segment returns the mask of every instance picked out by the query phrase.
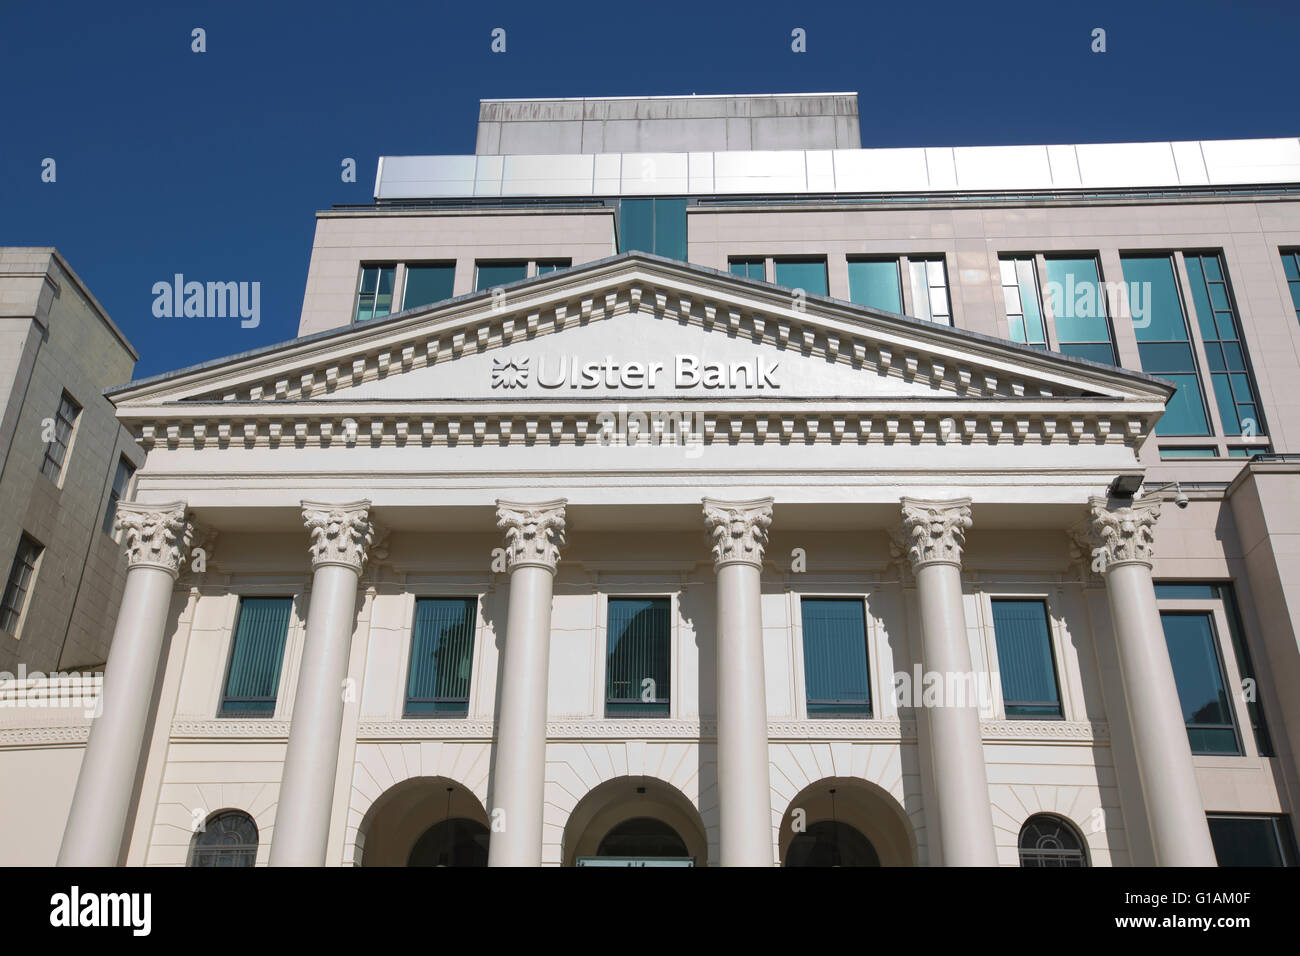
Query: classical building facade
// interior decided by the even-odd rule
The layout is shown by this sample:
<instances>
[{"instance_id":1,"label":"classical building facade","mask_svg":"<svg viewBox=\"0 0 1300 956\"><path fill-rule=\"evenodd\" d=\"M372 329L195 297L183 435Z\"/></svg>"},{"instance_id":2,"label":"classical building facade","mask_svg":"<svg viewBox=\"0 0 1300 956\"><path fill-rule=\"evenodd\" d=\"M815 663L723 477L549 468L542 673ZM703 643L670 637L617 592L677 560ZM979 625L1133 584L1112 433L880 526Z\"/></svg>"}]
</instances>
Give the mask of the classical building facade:
<instances>
[{"instance_id":1,"label":"classical building facade","mask_svg":"<svg viewBox=\"0 0 1300 956\"><path fill-rule=\"evenodd\" d=\"M1296 625L1300 407L1291 383L1300 367L1300 140L901 150L859 149L856 97L841 95L483 102L476 156L383 158L371 206L320 212L297 340L113 389L118 418L148 455L118 521L130 568L105 677L102 716L47 712L0 736L0 770L40 766L46 779L11 798L37 826L0 843L27 862L152 865L1200 865L1293 862L1300 668Z\"/></svg>"}]
</instances>

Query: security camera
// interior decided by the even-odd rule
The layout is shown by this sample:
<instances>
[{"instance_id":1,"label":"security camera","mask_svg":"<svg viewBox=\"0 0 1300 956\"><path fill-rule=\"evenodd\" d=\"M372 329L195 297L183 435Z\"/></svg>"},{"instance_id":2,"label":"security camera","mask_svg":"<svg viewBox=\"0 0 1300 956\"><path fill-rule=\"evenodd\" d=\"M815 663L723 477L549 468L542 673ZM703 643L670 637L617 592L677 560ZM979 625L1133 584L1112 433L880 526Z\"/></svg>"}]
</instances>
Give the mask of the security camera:
<instances>
[{"instance_id":1,"label":"security camera","mask_svg":"<svg viewBox=\"0 0 1300 956\"><path fill-rule=\"evenodd\" d=\"M1179 509L1186 509L1189 503L1189 499L1186 494L1179 491L1174 498L1174 502Z\"/></svg>"}]
</instances>

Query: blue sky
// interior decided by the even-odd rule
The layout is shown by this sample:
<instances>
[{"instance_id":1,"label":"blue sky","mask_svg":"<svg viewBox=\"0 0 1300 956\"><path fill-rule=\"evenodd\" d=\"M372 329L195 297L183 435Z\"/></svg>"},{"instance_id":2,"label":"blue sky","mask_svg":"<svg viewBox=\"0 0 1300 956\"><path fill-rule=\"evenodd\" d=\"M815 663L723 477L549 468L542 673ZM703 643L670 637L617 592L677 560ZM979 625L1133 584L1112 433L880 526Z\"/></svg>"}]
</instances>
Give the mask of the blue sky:
<instances>
[{"instance_id":1,"label":"blue sky","mask_svg":"<svg viewBox=\"0 0 1300 956\"><path fill-rule=\"evenodd\" d=\"M1267 2L1030 2L782 3L757 0L730 4L621 2L528 4L351 2L59 3L7 0L0 11L0 245L56 245L136 346L137 378L292 338L296 333L317 208L370 201L378 155L472 153L479 98L496 97L827 91L859 91L863 146L1012 144L1284 136L1299 133L1295 65L1300 7L1294 0ZM248 330L232 319L154 318L152 286L178 272L190 279L261 282L261 325ZM1107 29L1107 53L1090 52L1092 28ZM340 182L342 158L357 159L357 183ZM792 28L807 30L807 53L790 52ZM507 29L507 53L489 51L494 27ZM207 53L191 53L192 28L206 29ZM56 182L40 181L45 157L56 159Z\"/></svg>"}]
</instances>

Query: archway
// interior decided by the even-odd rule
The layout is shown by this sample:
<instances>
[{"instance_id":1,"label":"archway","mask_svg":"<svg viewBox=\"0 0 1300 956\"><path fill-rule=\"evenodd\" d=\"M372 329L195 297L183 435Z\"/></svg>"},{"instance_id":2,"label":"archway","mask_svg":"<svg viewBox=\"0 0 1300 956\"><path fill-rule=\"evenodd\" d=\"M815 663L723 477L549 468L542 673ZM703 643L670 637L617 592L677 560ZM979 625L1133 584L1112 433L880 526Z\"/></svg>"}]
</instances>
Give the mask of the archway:
<instances>
[{"instance_id":1,"label":"archway","mask_svg":"<svg viewBox=\"0 0 1300 956\"><path fill-rule=\"evenodd\" d=\"M420 777L401 781L379 796L365 815L358 837L360 864L366 866L485 866L489 832L489 817L477 797L462 784L444 777Z\"/></svg>"},{"instance_id":2,"label":"archway","mask_svg":"<svg viewBox=\"0 0 1300 956\"><path fill-rule=\"evenodd\" d=\"M705 865L707 861L707 842L704 827L698 812L687 797L670 784L656 778L624 776L615 778L599 785L582 798L569 815L564 834L563 863L568 866Z\"/></svg>"},{"instance_id":3,"label":"archway","mask_svg":"<svg viewBox=\"0 0 1300 956\"><path fill-rule=\"evenodd\" d=\"M891 794L865 780L849 778L827 778L808 785L792 800L783 817L779 836L780 858L784 866L909 866L915 863L915 838L906 814Z\"/></svg>"}]
</instances>

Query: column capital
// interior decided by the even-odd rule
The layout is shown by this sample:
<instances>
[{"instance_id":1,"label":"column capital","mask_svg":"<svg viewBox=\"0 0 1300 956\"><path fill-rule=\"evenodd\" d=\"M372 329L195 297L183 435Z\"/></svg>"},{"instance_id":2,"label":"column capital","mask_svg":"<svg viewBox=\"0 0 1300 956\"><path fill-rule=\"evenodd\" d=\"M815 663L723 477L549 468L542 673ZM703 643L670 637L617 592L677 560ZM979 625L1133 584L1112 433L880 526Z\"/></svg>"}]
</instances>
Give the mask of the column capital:
<instances>
[{"instance_id":1,"label":"column capital","mask_svg":"<svg viewBox=\"0 0 1300 956\"><path fill-rule=\"evenodd\" d=\"M497 499L497 528L504 531L507 557L507 570L513 571L516 567L533 566L555 571L560 557L560 549L566 545L566 522L565 517L566 499L529 503Z\"/></svg>"},{"instance_id":2,"label":"column capital","mask_svg":"<svg viewBox=\"0 0 1300 956\"><path fill-rule=\"evenodd\" d=\"M181 565L187 556L194 532L194 524L189 519L186 502L176 502L162 505L121 502L116 509L115 528L124 532L123 540L129 568L150 567L166 571L175 579L179 576Z\"/></svg>"},{"instance_id":3,"label":"column capital","mask_svg":"<svg viewBox=\"0 0 1300 956\"><path fill-rule=\"evenodd\" d=\"M1091 544L1094 570L1105 571L1116 565L1136 563L1152 568L1154 552L1154 526L1160 515L1160 501L1156 499L1135 499L1132 505L1111 509L1106 497L1094 496L1089 499L1090 515L1088 526Z\"/></svg>"},{"instance_id":4,"label":"column capital","mask_svg":"<svg viewBox=\"0 0 1300 956\"><path fill-rule=\"evenodd\" d=\"M734 563L742 563L761 568L768 537L768 529L772 522L773 497L745 501L726 501L708 498L702 499L704 520L711 542L715 569Z\"/></svg>"},{"instance_id":5,"label":"column capital","mask_svg":"<svg viewBox=\"0 0 1300 956\"><path fill-rule=\"evenodd\" d=\"M331 565L349 567L359 574L364 567L374 535L374 528L369 515L371 502L367 500L344 503L326 503L303 500L301 504L303 521L313 541L309 549L313 571L320 567Z\"/></svg>"},{"instance_id":6,"label":"column capital","mask_svg":"<svg viewBox=\"0 0 1300 956\"><path fill-rule=\"evenodd\" d=\"M931 563L961 564L965 532L972 527L971 498L940 500L922 500L904 497L900 499L902 514L902 543L906 546L908 559L914 572Z\"/></svg>"}]
</instances>

